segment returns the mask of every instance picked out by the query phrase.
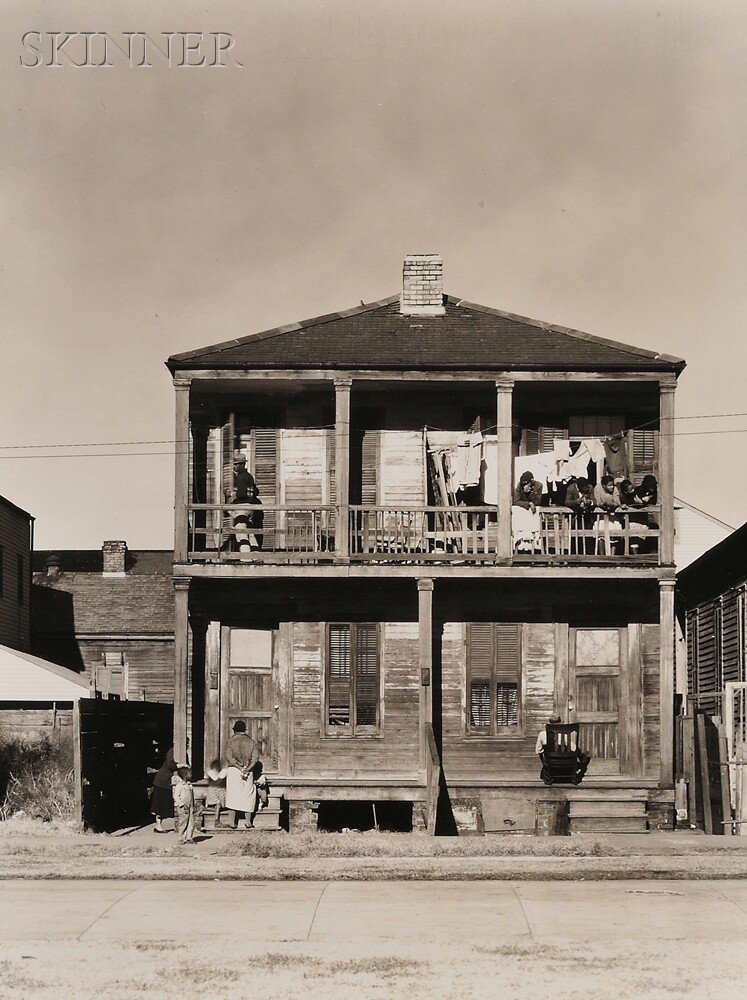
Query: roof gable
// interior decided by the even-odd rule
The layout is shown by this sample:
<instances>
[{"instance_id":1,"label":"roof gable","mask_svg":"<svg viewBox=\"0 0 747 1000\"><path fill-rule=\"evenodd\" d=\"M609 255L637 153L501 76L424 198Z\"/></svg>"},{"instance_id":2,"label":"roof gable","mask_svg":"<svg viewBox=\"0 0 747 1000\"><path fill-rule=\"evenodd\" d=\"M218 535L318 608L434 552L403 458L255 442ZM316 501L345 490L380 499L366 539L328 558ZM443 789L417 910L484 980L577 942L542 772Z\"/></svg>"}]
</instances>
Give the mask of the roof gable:
<instances>
[{"instance_id":1,"label":"roof gable","mask_svg":"<svg viewBox=\"0 0 747 1000\"><path fill-rule=\"evenodd\" d=\"M329 314L170 357L167 363L172 372L182 369L322 368L333 369L400 369L593 370L648 370L680 373L686 363L680 359L467 302L451 296L446 296L444 317L404 316L399 313L399 295L383 300L339 313Z\"/></svg>"}]
</instances>

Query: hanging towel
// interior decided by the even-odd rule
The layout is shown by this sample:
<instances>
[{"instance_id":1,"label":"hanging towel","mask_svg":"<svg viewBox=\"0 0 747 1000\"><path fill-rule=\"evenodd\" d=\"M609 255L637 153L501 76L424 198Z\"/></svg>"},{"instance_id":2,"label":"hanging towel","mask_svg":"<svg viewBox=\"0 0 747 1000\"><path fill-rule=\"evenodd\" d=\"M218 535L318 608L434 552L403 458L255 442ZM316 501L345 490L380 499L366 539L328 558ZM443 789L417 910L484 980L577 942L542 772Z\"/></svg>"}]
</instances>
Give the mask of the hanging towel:
<instances>
[{"instance_id":1,"label":"hanging towel","mask_svg":"<svg viewBox=\"0 0 747 1000\"><path fill-rule=\"evenodd\" d=\"M459 484L462 488L477 486L480 482L480 469L481 465L483 437L481 433L477 432L471 436L458 446L458 460L457 460Z\"/></svg>"},{"instance_id":2,"label":"hanging towel","mask_svg":"<svg viewBox=\"0 0 747 1000\"><path fill-rule=\"evenodd\" d=\"M487 437L483 442L482 453L482 473L480 482L481 488L481 499L484 504L497 507L498 501L498 443L496 438Z\"/></svg>"},{"instance_id":3,"label":"hanging towel","mask_svg":"<svg viewBox=\"0 0 747 1000\"><path fill-rule=\"evenodd\" d=\"M548 452L543 454L517 457L514 461L514 486L518 483L523 472L531 472L533 478L542 484L543 492L547 492L547 479L554 480L556 476L557 465L554 452Z\"/></svg>"},{"instance_id":4,"label":"hanging towel","mask_svg":"<svg viewBox=\"0 0 747 1000\"><path fill-rule=\"evenodd\" d=\"M562 462L567 460L571 457L570 442L566 439L561 439L555 438L553 443L554 445L554 457L557 462Z\"/></svg>"},{"instance_id":5,"label":"hanging towel","mask_svg":"<svg viewBox=\"0 0 747 1000\"><path fill-rule=\"evenodd\" d=\"M604 460L606 455L604 446L601 440L597 439L585 439L580 443L586 446L589 452L592 461L597 462Z\"/></svg>"},{"instance_id":6,"label":"hanging towel","mask_svg":"<svg viewBox=\"0 0 747 1000\"><path fill-rule=\"evenodd\" d=\"M578 449L565 465L561 467L560 472L563 478L572 477L578 478L582 477L586 478L588 470L588 465L591 460L591 455L586 444L582 442Z\"/></svg>"}]
</instances>

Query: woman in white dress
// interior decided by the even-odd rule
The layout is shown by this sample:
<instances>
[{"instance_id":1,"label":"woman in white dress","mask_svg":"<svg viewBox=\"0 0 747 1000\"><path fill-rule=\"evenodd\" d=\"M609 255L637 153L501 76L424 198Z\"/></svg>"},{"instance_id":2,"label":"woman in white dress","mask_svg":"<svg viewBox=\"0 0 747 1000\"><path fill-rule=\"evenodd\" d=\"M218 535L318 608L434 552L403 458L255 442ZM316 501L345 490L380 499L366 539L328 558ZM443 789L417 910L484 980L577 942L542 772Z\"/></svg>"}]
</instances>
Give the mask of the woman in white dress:
<instances>
[{"instance_id":1,"label":"woman in white dress","mask_svg":"<svg viewBox=\"0 0 747 1000\"><path fill-rule=\"evenodd\" d=\"M252 818L256 810L257 796L255 782L254 768L258 761L258 748L246 731L246 722L239 720L233 725L233 733L226 746L227 773L226 778L226 808L243 814L245 828L252 828Z\"/></svg>"}]
</instances>

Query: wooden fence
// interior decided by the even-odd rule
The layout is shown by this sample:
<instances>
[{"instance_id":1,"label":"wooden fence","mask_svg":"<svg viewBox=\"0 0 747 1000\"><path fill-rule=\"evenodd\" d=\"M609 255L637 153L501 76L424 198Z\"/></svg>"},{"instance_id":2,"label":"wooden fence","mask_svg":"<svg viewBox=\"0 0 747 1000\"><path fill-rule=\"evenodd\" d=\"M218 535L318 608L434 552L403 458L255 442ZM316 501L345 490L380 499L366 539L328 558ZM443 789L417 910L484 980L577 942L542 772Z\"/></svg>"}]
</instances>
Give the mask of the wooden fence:
<instances>
[{"instance_id":1,"label":"wooden fence","mask_svg":"<svg viewBox=\"0 0 747 1000\"><path fill-rule=\"evenodd\" d=\"M73 708L73 742L75 771L77 820L86 827L98 832L108 832L147 822L149 815L149 795L154 771L160 767L167 752L173 746L173 706L169 704L132 701L80 699Z\"/></svg>"}]
</instances>

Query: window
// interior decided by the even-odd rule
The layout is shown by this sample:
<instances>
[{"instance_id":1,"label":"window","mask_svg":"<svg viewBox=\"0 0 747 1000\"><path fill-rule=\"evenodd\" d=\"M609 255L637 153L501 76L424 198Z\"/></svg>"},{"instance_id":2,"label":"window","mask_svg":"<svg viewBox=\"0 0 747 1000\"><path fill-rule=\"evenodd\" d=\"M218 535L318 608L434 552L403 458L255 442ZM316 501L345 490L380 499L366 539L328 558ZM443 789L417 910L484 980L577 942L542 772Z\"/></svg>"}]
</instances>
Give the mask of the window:
<instances>
[{"instance_id":1,"label":"window","mask_svg":"<svg viewBox=\"0 0 747 1000\"><path fill-rule=\"evenodd\" d=\"M24 565L23 556L19 554L17 557L17 587L18 605L24 605Z\"/></svg>"},{"instance_id":2,"label":"window","mask_svg":"<svg viewBox=\"0 0 747 1000\"><path fill-rule=\"evenodd\" d=\"M378 732L380 724L379 690L380 681L378 625L374 623L329 623L328 630L326 672L326 728L329 733L345 735L362 735Z\"/></svg>"},{"instance_id":3,"label":"window","mask_svg":"<svg viewBox=\"0 0 747 1000\"><path fill-rule=\"evenodd\" d=\"M467 627L467 646L468 732L475 735L496 736L511 736L520 734L522 723L521 696L521 625L514 623L470 623Z\"/></svg>"}]
</instances>

